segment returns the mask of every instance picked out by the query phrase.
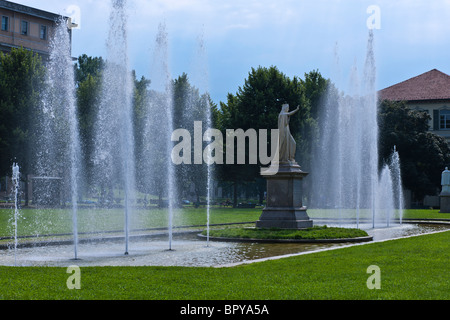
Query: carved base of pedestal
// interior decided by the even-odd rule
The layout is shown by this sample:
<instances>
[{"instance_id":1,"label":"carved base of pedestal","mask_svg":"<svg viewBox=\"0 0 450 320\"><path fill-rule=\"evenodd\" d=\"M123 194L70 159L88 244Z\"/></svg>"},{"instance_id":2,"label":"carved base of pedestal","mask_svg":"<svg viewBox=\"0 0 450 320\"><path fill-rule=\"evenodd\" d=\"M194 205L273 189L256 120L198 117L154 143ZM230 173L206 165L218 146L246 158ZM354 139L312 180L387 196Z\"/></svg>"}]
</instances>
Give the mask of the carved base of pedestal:
<instances>
[{"instance_id":1,"label":"carved base of pedestal","mask_svg":"<svg viewBox=\"0 0 450 320\"><path fill-rule=\"evenodd\" d=\"M259 219L256 223L256 228L269 228L292 229L302 229L309 228L313 226L313 221L309 219L305 207L299 208L275 208L265 208Z\"/></svg>"}]
</instances>

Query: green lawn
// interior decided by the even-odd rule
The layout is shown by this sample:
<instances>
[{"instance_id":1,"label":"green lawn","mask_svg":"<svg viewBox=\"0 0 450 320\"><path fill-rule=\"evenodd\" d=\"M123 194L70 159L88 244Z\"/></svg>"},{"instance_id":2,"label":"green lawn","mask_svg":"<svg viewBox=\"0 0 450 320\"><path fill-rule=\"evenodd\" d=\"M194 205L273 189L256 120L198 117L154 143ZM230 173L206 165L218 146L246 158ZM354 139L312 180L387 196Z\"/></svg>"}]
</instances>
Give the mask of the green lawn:
<instances>
[{"instance_id":1,"label":"green lawn","mask_svg":"<svg viewBox=\"0 0 450 320\"><path fill-rule=\"evenodd\" d=\"M178 267L81 267L81 290L69 290L65 284L69 276L65 268L51 267L0 267L0 299L162 299L213 300L269 299L273 300L296 299L420 299L450 299L449 251L450 231L441 233L377 243L373 243L334 250L228 268ZM211 209L211 223L256 221L260 214L260 209ZM70 231L70 211L53 210L44 214L51 222L48 230L59 231ZM175 225L204 224L206 215L204 208L186 210L176 214ZM373 264L380 268L381 290L369 290L366 285L368 277L367 268ZM164 226L166 222L166 210L152 210L152 216L147 212L142 212L142 219L152 226ZM448 214L441 214L436 210L406 210L404 218L450 218ZM104 210L96 213L107 219L110 228L121 227L121 212ZM0 234L8 234L12 210L0 210ZM38 226L33 222L38 214L34 211L21 210L21 221L30 226ZM311 217L317 217L319 213L311 209ZM80 221L89 220L80 213ZM21 231L25 233L33 231L31 227Z\"/></svg>"},{"instance_id":2,"label":"green lawn","mask_svg":"<svg viewBox=\"0 0 450 320\"><path fill-rule=\"evenodd\" d=\"M49 209L43 210L27 209L23 209L19 211L18 230L18 235L55 234L68 233L72 233L72 214L70 209ZM78 220L79 232L123 230L124 216L123 210L117 209L80 209L77 214ZM212 208L210 211L210 223L214 224L246 222L256 221L261 213L261 209ZM139 209L134 211L131 221L131 228L141 229L142 228L156 228L167 227L168 223L168 209L155 209L149 210ZM182 209L176 209L174 213L174 226L205 225L207 220L207 213L206 208L197 208L189 207ZM14 211L10 209L0 209L0 237L11 236L13 232Z\"/></svg>"},{"instance_id":3,"label":"green lawn","mask_svg":"<svg viewBox=\"0 0 450 320\"><path fill-rule=\"evenodd\" d=\"M316 226L302 230L263 229L251 228L239 228L233 227L209 230L210 237L234 238L247 239L261 239L265 240L270 239L338 239L348 238L367 237L368 235L364 230L353 228L343 228L323 226ZM205 235L207 234L206 230L201 234Z\"/></svg>"},{"instance_id":4,"label":"green lawn","mask_svg":"<svg viewBox=\"0 0 450 320\"><path fill-rule=\"evenodd\" d=\"M18 235L29 235L58 233L72 233L72 218L70 209L49 209L45 210L21 209L18 227ZM79 209L78 214L79 232L118 230L123 230L123 211L119 209ZM212 208L210 212L210 224L216 224L238 222L249 222L258 220L261 213L261 208L251 209ZM158 209L146 210L140 209L135 211L131 223L131 228L150 228L167 227L168 221L167 209ZM206 208L197 208L189 207L182 209L176 209L174 213L174 226L197 225L206 225ZM437 210L405 210L404 219L450 219L450 214L441 213ZM14 219L14 211L10 209L0 209L0 237L13 235L12 223ZM335 210L326 210L310 209L307 214L312 218L326 218L340 216ZM355 217L355 211L342 212L342 217Z\"/></svg>"},{"instance_id":5,"label":"green lawn","mask_svg":"<svg viewBox=\"0 0 450 320\"><path fill-rule=\"evenodd\" d=\"M290 299L441 299L449 300L450 296L450 276L448 272L450 231L442 233L352 247L228 268L162 267L82 267L81 272L81 290L69 290L66 285L68 275L65 268L47 267L0 267L0 299L162 299L213 300L269 299L273 300ZM366 269L373 264L380 268L381 289L368 289L366 282L369 276Z\"/></svg>"}]
</instances>

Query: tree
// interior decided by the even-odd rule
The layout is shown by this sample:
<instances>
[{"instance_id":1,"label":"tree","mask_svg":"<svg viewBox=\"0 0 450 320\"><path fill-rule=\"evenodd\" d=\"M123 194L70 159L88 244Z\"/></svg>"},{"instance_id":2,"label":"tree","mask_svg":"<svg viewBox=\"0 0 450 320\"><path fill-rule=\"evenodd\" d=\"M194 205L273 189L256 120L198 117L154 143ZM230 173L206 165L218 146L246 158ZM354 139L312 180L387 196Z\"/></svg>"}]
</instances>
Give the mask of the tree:
<instances>
[{"instance_id":1,"label":"tree","mask_svg":"<svg viewBox=\"0 0 450 320\"><path fill-rule=\"evenodd\" d=\"M330 83L330 81L322 76L319 71L315 70L304 74L304 80L301 80L304 90L306 99L310 101L310 107L311 117L316 120L319 118L320 106L323 104L324 96Z\"/></svg>"},{"instance_id":2,"label":"tree","mask_svg":"<svg viewBox=\"0 0 450 320\"><path fill-rule=\"evenodd\" d=\"M80 143L82 151L82 162L85 169L83 178L87 184L92 184L91 178L94 177L93 171L93 165L91 161L94 150L93 140L95 122L98 110L101 88L101 80L104 63L102 57L90 57L83 53L78 59L74 66L75 74L79 129L80 131Z\"/></svg>"},{"instance_id":3,"label":"tree","mask_svg":"<svg viewBox=\"0 0 450 320\"><path fill-rule=\"evenodd\" d=\"M41 99L41 90L45 81L45 69L39 56L31 51L22 48L18 49L13 48L9 54L0 53L0 153L1 157L0 164L0 176L9 175L11 171L12 162L18 162L21 172L25 177L30 172L31 168L31 162L34 145L33 141L34 137L34 125L33 120L40 111Z\"/></svg>"},{"instance_id":4,"label":"tree","mask_svg":"<svg viewBox=\"0 0 450 320\"><path fill-rule=\"evenodd\" d=\"M315 125L310 113L310 102L306 98L302 81L296 77L290 79L273 66L269 68L260 67L252 68L244 84L235 95L228 93L227 103L221 103L221 109L218 114L216 127L225 135L225 129L241 129L245 131L249 129L276 129L278 116L282 103L288 103L292 111L296 106L300 106L299 112L290 119L290 129L297 143L297 152L296 159L303 159L308 152L308 143L305 138L306 132ZM223 164L219 170L221 179L232 182L234 186L234 206L237 206L237 186L243 182L257 182L264 185L264 180L260 179L260 169L262 165L259 160L257 164L249 164L248 151L247 147L246 164ZM268 130L268 150L270 150L270 130ZM260 192L260 199L265 188L261 187Z\"/></svg>"},{"instance_id":5,"label":"tree","mask_svg":"<svg viewBox=\"0 0 450 320\"><path fill-rule=\"evenodd\" d=\"M145 144L149 142L144 140L143 133L145 129L145 119L147 115L146 110L149 102L148 99L148 91L151 81L142 76L138 81L134 70L132 74L134 83L133 99L132 103L133 107L134 138L135 144L135 166L138 172L140 171L146 158L144 152ZM145 178L145 175L136 174L136 186L138 190L145 193L149 193L148 183Z\"/></svg>"},{"instance_id":6,"label":"tree","mask_svg":"<svg viewBox=\"0 0 450 320\"><path fill-rule=\"evenodd\" d=\"M415 201L420 201L427 195L435 195L440 188L440 183L441 173L445 167L450 161L450 150L448 145L444 138L429 132L429 124L430 117L426 112L422 112L411 110L406 106L405 102L399 102L381 101L379 109L379 124L380 128L379 149L380 166L387 162L395 146L399 154L401 165L402 180L404 188L411 190Z\"/></svg>"},{"instance_id":7,"label":"tree","mask_svg":"<svg viewBox=\"0 0 450 320\"><path fill-rule=\"evenodd\" d=\"M318 124L320 120L320 113L328 90L333 90L333 86L330 81L322 77L319 71L314 70L308 73L305 73L304 80L300 80L306 99L309 103L310 107L310 119L306 119L305 124L302 128L301 136L303 137L299 146L299 148L305 151L300 153L299 160L304 170L309 171L311 167L311 161L313 161L313 146L318 143L320 133ZM311 190L305 190L307 194Z\"/></svg>"},{"instance_id":8,"label":"tree","mask_svg":"<svg viewBox=\"0 0 450 320\"><path fill-rule=\"evenodd\" d=\"M86 80L89 76L97 78L101 77L102 71L104 67L104 62L102 57L90 57L85 54L83 54L78 57L77 62L74 66L75 72L75 80L77 84L79 84Z\"/></svg>"},{"instance_id":9,"label":"tree","mask_svg":"<svg viewBox=\"0 0 450 320\"><path fill-rule=\"evenodd\" d=\"M193 139L194 126L194 122L201 122L204 132L208 123L208 113L214 113L216 106L212 101L207 93L200 94L199 89L191 85L187 74L183 73L182 75L172 81L174 112L173 119L174 123L173 125L174 129L187 129L191 134L191 139ZM175 169L179 196L190 196L188 193L192 184L195 195L195 202L200 203L200 196L206 196L206 189L208 168L206 163L199 164L195 164L191 153L191 164L178 164ZM207 143L203 143L203 149Z\"/></svg>"}]
</instances>

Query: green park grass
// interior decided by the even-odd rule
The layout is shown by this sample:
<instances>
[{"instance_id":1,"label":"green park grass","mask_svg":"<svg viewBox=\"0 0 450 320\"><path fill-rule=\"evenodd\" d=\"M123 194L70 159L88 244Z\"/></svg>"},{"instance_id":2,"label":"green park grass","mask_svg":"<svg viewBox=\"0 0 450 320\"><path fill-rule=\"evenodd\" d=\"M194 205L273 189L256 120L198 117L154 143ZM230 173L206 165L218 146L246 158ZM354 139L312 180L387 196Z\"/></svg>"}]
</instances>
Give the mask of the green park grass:
<instances>
[{"instance_id":1,"label":"green park grass","mask_svg":"<svg viewBox=\"0 0 450 320\"><path fill-rule=\"evenodd\" d=\"M211 237L228 238L250 239L269 240L289 240L293 239L298 240L308 240L339 239L363 237L369 236L366 232L362 230L354 228L349 228L329 227L325 226L313 226L313 227L301 230L291 230L269 229L243 228L230 227L212 230L208 233ZM202 235L206 235L207 231L203 231Z\"/></svg>"},{"instance_id":2,"label":"green park grass","mask_svg":"<svg viewBox=\"0 0 450 320\"><path fill-rule=\"evenodd\" d=\"M265 300L310 300L338 299L361 300L383 299L446 300L450 299L450 277L448 272L450 231L440 233L354 246L292 257L225 268L199 267L82 267L81 272L81 290L68 290L66 283L68 276L64 267L0 267L0 299L37 299L91 299L100 300L109 299L194 300ZM242 209L218 208L211 210L211 223L222 223L256 221L260 214L260 209ZM192 208L176 214L175 225L204 224L206 212L204 208ZM49 231L62 232L69 231L70 210L55 210L47 213L52 221ZM436 210L406 210L404 218L449 219L449 215L441 214ZM368 289L366 282L369 276L366 269L373 264L380 268L381 289ZM146 220L149 226L162 226L166 223L165 210L152 210L153 217ZM11 220L11 210L0 210L0 234L7 234L10 228L5 226ZM120 227L121 219L120 214L105 210L97 214L110 216L108 227ZM31 222L36 212L23 209L21 213L23 221ZM318 213L311 209L310 216L314 217ZM32 232L31 228L21 232ZM143 219L147 213L142 211ZM83 222L83 213L79 215Z\"/></svg>"},{"instance_id":3,"label":"green park grass","mask_svg":"<svg viewBox=\"0 0 450 320\"><path fill-rule=\"evenodd\" d=\"M19 211L18 226L18 236L53 234L63 234L72 232L72 213L70 209L47 209L43 210L29 209L23 209ZM95 231L106 231L123 230L124 212L120 209L89 209L83 208L78 210L77 216L78 218L79 232L93 232L92 226L95 225ZM212 208L210 215L210 224L239 223L256 221L260 214L261 209L244 209L222 208ZM134 217L131 222L131 229L160 228L168 227L168 218L167 209L153 209L149 210L139 209L134 212ZM190 207L182 209L175 209L173 225L176 227L189 226L202 226L206 224L207 218L206 208L197 208ZM0 209L0 237L7 237L13 234L12 228L14 217L14 211L11 209Z\"/></svg>"},{"instance_id":4,"label":"green park grass","mask_svg":"<svg viewBox=\"0 0 450 320\"><path fill-rule=\"evenodd\" d=\"M0 267L0 299L101 299L210 300L262 300L349 299L353 300L374 299L395 299L446 300L450 298L450 279L448 271L450 231L436 234L351 247L299 256L227 268L173 267L85 267L81 269L81 290L68 290L66 286L67 276L66 269L57 267ZM366 269L373 264L380 268L381 289L368 289L366 282L369 276Z\"/></svg>"},{"instance_id":5,"label":"green park grass","mask_svg":"<svg viewBox=\"0 0 450 320\"><path fill-rule=\"evenodd\" d=\"M70 209L54 209L38 210L25 208L20 210L18 221L18 236L42 234L63 234L72 232L72 214ZM83 208L78 210L79 232L90 232L93 224L100 231L123 230L123 209L91 209ZM217 207L210 210L210 224L254 222L258 219L261 213L261 208L245 209ZM167 227L168 221L167 209L153 209L149 210L139 209L135 211L136 219L132 219L131 228L160 228ZM205 207L198 208L189 207L175 210L173 224L177 227L184 226L205 225L207 215ZM450 219L450 214L441 213L437 210L404 210L403 219ZM14 209L0 209L0 238L13 235L12 224L14 217ZM307 214L312 218L327 218L339 216L337 212L329 209L325 210L310 209ZM355 217L355 212L342 212L342 217ZM369 217L369 212L361 213L361 217Z\"/></svg>"}]
</instances>

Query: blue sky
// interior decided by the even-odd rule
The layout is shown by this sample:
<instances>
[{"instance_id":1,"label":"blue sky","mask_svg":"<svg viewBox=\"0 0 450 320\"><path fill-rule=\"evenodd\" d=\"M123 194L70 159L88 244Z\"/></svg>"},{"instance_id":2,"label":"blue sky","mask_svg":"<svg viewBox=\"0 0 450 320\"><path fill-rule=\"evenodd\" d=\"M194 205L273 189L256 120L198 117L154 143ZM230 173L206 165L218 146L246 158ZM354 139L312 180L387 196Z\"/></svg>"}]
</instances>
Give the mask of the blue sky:
<instances>
[{"instance_id":1,"label":"blue sky","mask_svg":"<svg viewBox=\"0 0 450 320\"><path fill-rule=\"evenodd\" d=\"M377 88L381 89L435 68L450 75L450 0L367 0L207 0L128 0L128 24L130 65L138 74L150 78L152 56L158 25L164 21L169 35L170 69L173 79L184 72L194 74L197 63L198 39L204 37L206 57L201 62L207 65L206 85L193 84L208 87L214 102L225 101L227 93L235 93L243 83L252 67L276 65L285 75L303 77L304 73L317 69L324 77L333 79L336 68L336 56L339 61L339 69L344 82L354 65L361 69L364 61L368 35L367 19L372 20L373 11L367 12L368 6L375 5L379 10L379 29L374 29L375 53L377 72ZM85 53L90 56L106 56L105 44L107 35L110 0L18 0L14 2L69 16L73 15L81 27L73 31L73 46L72 53L75 57Z\"/></svg>"}]
</instances>

